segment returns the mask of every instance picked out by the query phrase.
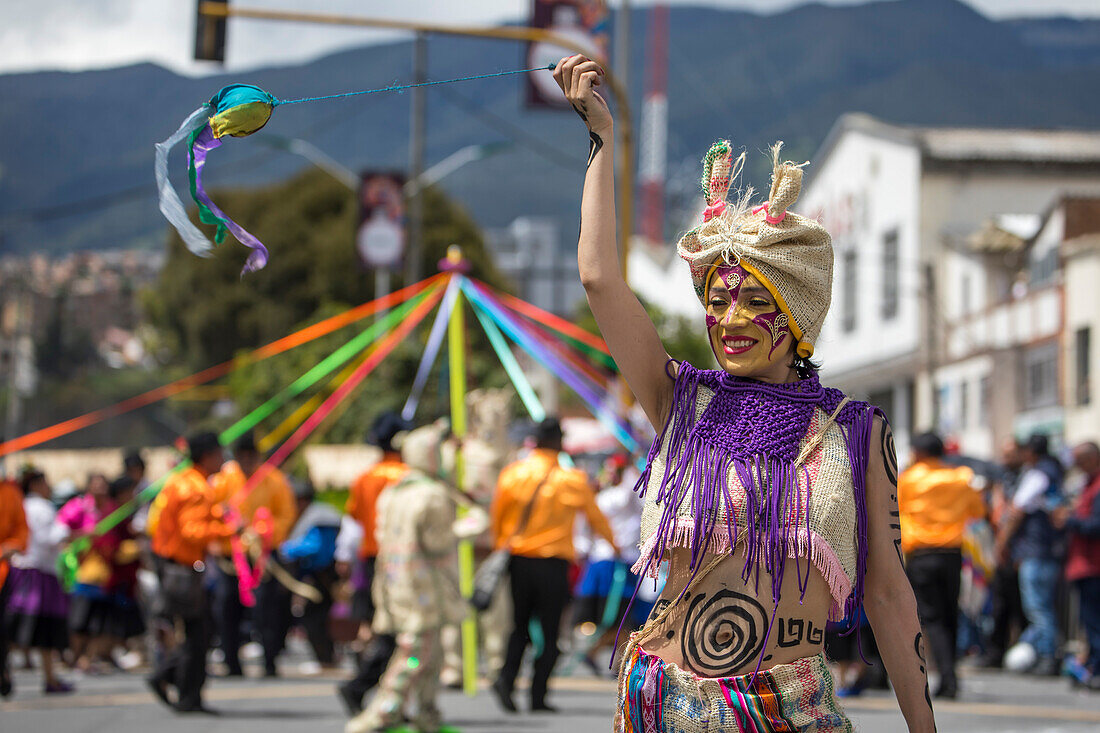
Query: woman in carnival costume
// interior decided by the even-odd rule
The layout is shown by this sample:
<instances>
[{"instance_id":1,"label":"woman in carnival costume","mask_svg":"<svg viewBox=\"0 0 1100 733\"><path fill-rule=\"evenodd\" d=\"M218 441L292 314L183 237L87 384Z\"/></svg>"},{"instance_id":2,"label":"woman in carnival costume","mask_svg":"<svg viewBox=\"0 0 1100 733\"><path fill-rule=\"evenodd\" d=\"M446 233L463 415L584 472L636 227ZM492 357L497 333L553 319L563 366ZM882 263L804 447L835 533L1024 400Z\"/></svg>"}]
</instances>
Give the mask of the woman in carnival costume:
<instances>
[{"instance_id":1,"label":"woman in carnival costume","mask_svg":"<svg viewBox=\"0 0 1100 733\"><path fill-rule=\"evenodd\" d=\"M589 130L590 154L582 201L578 262L588 301L620 371L657 432L637 487L644 497L638 575L655 577L662 562L669 561L669 579L644 628L631 636L623 655L615 729L619 733L686 733L694 731L849 731L853 728L837 702L823 649L825 623L866 610L910 731L934 731L923 644L914 598L902 565L896 495L896 459L889 425L878 409L821 386L811 356L830 302L833 258L830 235L819 223L788 211L801 190L802 167L780 161L777 144L769 201L752 207L751 192L727 202L730 185L744 163L727 141L716 142L705 158L703 186L708 206L702 224L682 237L677 252L688 262L720 370L703 370L669 357L651 321L622 277L616 246L612 115L597 91L603 69L580 55L560 61L553 74Z\"/></svg>"}]
</instances>

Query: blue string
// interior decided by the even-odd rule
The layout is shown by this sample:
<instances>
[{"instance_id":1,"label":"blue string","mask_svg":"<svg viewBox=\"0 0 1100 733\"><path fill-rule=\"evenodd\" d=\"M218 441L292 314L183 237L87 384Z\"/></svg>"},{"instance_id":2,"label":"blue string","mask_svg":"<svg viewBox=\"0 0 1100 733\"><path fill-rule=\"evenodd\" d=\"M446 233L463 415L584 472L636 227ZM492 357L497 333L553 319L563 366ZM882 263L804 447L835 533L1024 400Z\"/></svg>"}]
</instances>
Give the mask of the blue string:
<instances>
[{"instance_id":1,"label":"blue string","mask_svg":"<svg viewBox=\"0 0 1100 733\"><path fill-rule=\"evenodd\" d=\"M287 100L276 100L276 105L284 105L318 101L341 98L375 93L399 91L413 88L438 85L518 74L546 70L553 71L556 64L544 66L483 74L446 80L430 81L359 91L328 95Z\"/></svg>"}]
</instances>

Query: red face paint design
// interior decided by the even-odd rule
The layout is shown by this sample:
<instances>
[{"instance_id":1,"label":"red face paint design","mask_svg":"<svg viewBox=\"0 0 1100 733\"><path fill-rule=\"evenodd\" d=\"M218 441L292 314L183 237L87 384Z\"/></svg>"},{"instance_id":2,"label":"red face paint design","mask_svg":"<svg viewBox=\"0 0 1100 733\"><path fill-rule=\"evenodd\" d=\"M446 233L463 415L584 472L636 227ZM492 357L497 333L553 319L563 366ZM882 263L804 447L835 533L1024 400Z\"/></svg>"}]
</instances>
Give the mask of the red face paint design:
<instances>
[{"instance_id":1,"label":"red face paint design","mask_svg":"<svg viewBox=\"0 0 1100 733\"><path fill-rule=\"evenodd\" d=\"M708 313L706 316L706 325L708 329L712 328L718 324L718 319Z\"/></svg>"},{"instance_id":2,"label":"red face paint design","mask_svg":"<svg viewBox=\"0 0 1100 733\"><path fill-rule=\"evenodd\" d=\"M789 326L789 318L787 314L778 309L770 313L760 315L753 318L753 322L760 326L771 335L772 341L772 346L769 352L769 359L771 359L772 355L777 347L783 342L790 331Z\"/></svg>"},{"instance_id":3,"label":"red face paint design","mask_svg":"<svg viewBox=\"0 0 1100 733\"><path fill-rule=\"evenodd\" d=\"M744 282L746 274L744 269L740 265L734 266L721 267L717 269L717 276L721 277L730 293L731 298L731 302L736 302L742 285Z\"/></svg>"}]
</instances>

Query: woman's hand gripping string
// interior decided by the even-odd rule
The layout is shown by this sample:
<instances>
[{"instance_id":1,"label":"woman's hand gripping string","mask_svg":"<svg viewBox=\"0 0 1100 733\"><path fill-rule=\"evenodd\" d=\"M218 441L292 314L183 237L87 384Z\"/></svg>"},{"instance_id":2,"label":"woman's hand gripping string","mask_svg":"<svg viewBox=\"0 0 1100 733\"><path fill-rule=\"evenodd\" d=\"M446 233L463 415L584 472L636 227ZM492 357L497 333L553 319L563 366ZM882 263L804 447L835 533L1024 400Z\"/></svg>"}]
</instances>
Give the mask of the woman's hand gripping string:
<instances>
[{"instance_id":1,"label":"woman's hand gripping string","mask_svg":"<svg viewBox=\"0 0 1100 733\"><path fill-rule=\"evenodd\" d=\"M605 71L596 63L581 54L561 59L555 67L553 77L562 89L566 99L585 123L589 131L590 143L589 167L606 140L610 140L613 124L613 118L606 102L595 89L602 84Z\"/></svg>"}]
</instances>

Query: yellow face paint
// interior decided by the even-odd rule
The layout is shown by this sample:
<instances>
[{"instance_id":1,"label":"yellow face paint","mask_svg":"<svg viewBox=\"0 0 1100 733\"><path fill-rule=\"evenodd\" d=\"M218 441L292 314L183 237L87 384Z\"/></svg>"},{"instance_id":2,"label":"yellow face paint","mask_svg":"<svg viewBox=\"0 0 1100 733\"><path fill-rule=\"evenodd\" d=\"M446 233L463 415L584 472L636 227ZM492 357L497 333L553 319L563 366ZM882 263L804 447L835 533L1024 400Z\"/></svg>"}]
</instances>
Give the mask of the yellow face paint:
<instances>
[{"instance_id":1,"label":"yellow face paint","mask_svg":"<svg viewBox=\"0 0 1100 733\"><path fill-rule=\"evenodd\" d=\"M792 372L790 368L793 344L785 315L780 312L774 297L757 277L739 266L718 268L708 284L707 303L707 323L710 342L720 367L728 373L738 376L776 382L785 381Z\"/></svg>"}]
</instances>

